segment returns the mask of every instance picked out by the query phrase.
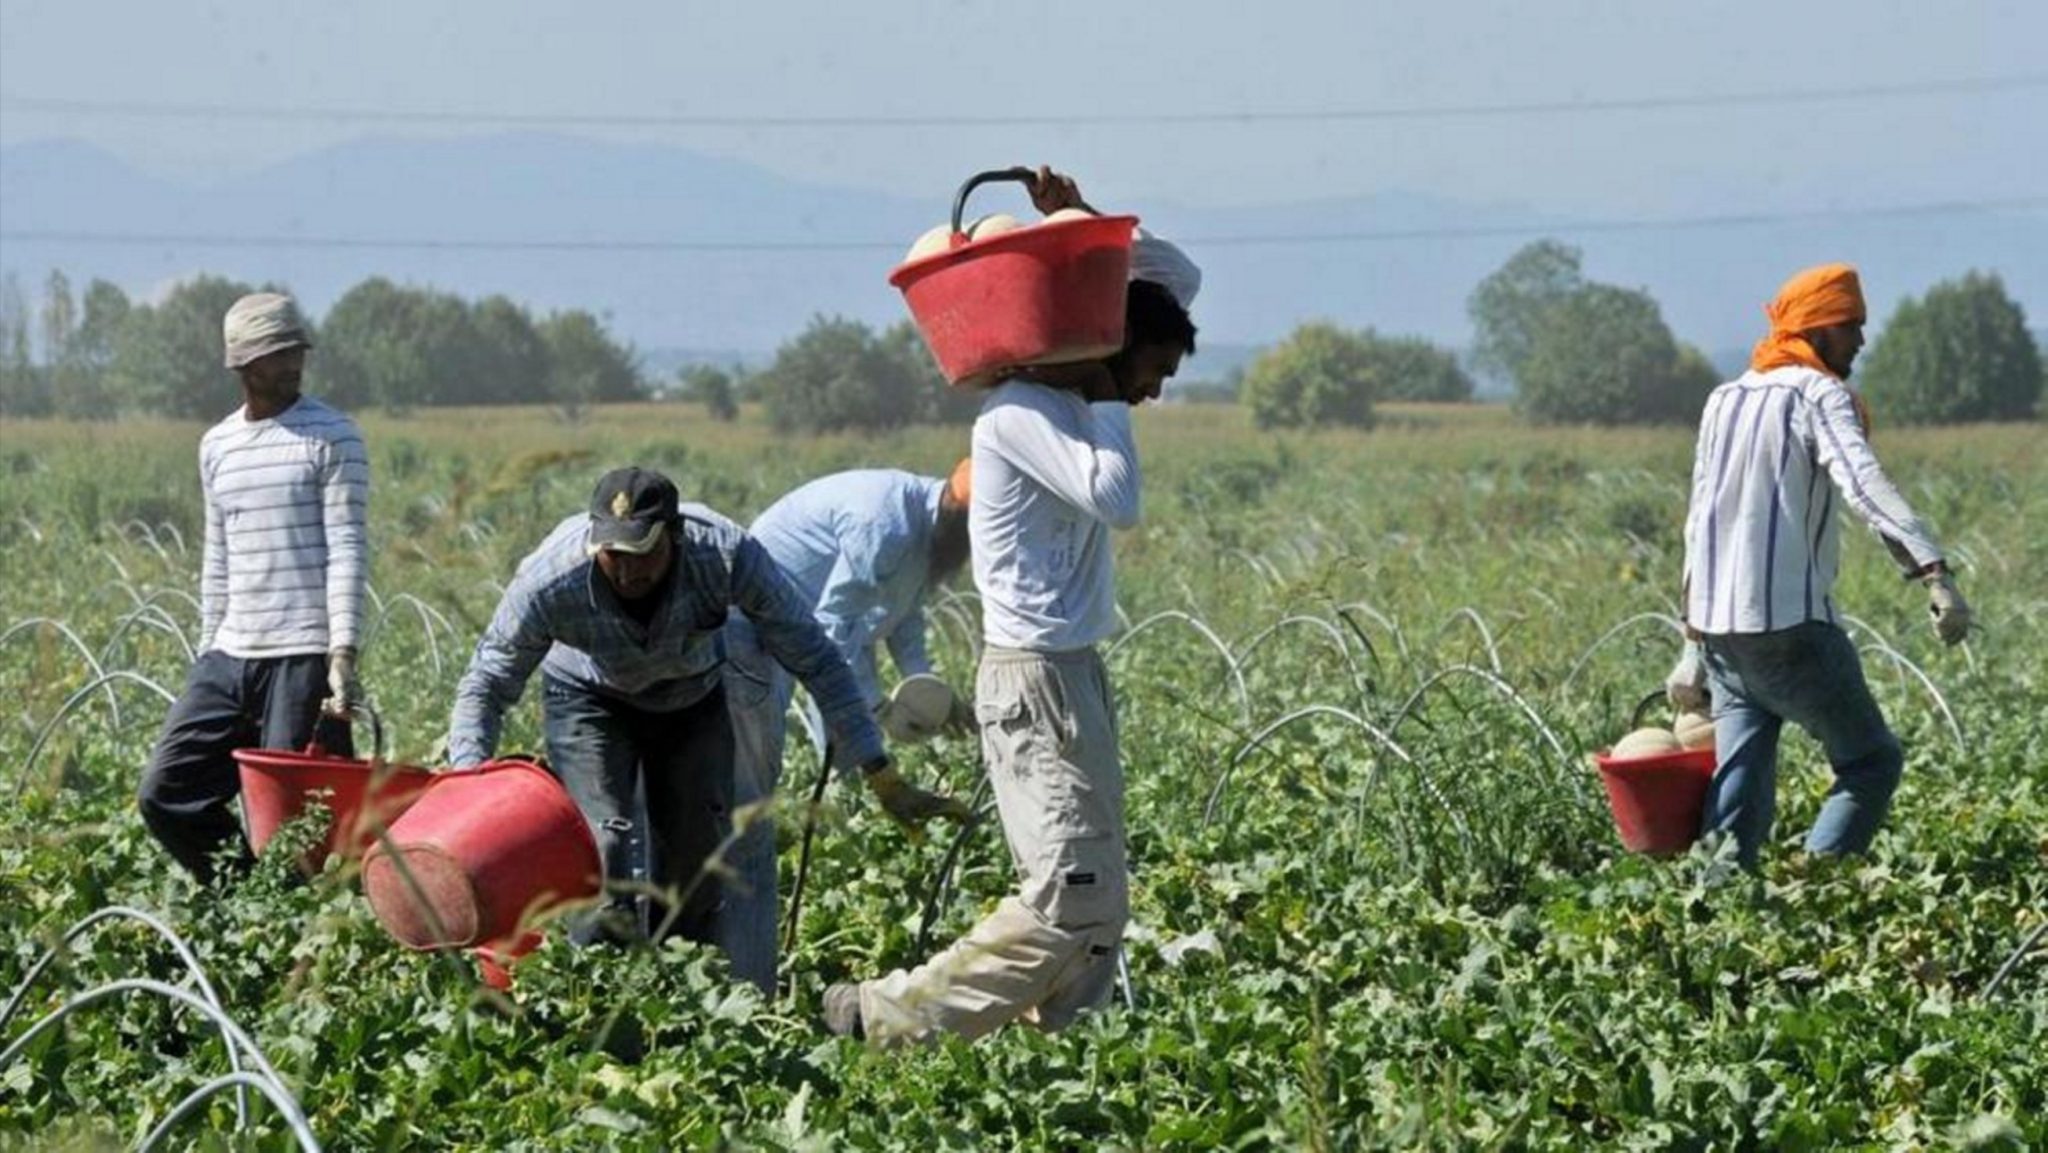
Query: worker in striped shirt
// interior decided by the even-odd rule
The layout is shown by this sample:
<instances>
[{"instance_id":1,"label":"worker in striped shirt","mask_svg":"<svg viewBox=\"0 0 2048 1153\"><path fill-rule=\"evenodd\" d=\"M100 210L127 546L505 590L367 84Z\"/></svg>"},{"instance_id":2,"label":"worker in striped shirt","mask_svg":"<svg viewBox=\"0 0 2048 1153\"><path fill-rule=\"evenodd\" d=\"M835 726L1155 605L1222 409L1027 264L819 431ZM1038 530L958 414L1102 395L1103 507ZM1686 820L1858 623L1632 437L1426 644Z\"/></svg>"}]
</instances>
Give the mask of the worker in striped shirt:
<instances>
[{"instance_id":1,"label":"worker in striped shirt","mask_svg":"<svg viewBox=\"0 0 2048 1153\"><path fill-rule=\"evenodd\" d=\"M495 755L505 715L537 668L543 676L542 723L550 766L580 808L599 845L609 893L606 905L571 929L573 940L630 942L652 936L711 941L724 892L711 856L731 832L735 739L725 693L721 630L735 609L749 621L763 649L812 693L831 729L844 764L858 768L888 815L913 828L937 816L965 819L964 805L917 788L898 775L849 666L812 617L812 610L759 543L731 521L698 504L681 504L674 483L657 472L628 466L600 477L589 512L567 518L519 565L459 684L448 736L449 759L456 766L476 765ZM658 896L643 903L642 870Z\"/></svg>"},{"instance_id":2,"label":"worker in striped shirt","mask_svg":"<svg viewBox=\"0 0 2048 1153\"><path fill-rule=\"evenodd\" d=\"M1865 851L1886 815L1903 767L1902 750L1868 689L1857 650L1841 628L1834 596L1844 509L1875 530L1904 576L1926 586L1934 630L1943 644L1957 644L1969 633L1970 613L1934 535L1885 475L1870 445L1868 409L1849 380L1867 315L1856 270L1836 263L1803 271L1787 282L1767 309L1772 331L1754 350L1750 371L1712 392L1701 416L1685 535L1685 618L1690 642L1667 683L1668 696L1679 710L1713 710L1717 761L1702 820L1702 835L1733 837L1743 866L1753 869L1774 821L1777 742L1785 720L1798 724L1820 741L1835 778L1805 845L1811 853L1851 853Z\"/></svg>"},{"instance_id":3,"label":"worker in striped shirt","mask_svg":"<svg viewBox=\"0 0 2048 1153\"><path fill-rule=\"evenodd\" d=\"M356 669L368 565L365 523L369 472L363 438L352 419L299 389L311 339L291 297L259 292L237 300L224 317L225 365L239 377L244 403L204 435L198 456L205 511L200 642L182 694L174 704L139 786L139 807L149 830L177 861L203 881L213 881L223 860L237 873L252 859L232 809L240 785L232 750L245 747L298 750L307 744L323 711L344 716L360 697ZM328 751L350 755L346 725L322 728Z\"/></svg>"}]
</instances>

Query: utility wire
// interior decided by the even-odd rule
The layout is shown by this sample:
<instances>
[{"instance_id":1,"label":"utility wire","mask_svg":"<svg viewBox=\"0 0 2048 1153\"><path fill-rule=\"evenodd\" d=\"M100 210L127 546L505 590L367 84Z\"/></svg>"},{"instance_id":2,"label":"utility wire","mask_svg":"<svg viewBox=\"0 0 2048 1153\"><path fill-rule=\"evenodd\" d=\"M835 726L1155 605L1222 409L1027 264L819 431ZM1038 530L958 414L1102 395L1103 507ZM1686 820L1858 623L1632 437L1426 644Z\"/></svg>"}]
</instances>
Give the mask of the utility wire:
<instances>
[{"instance_id":1,"label":"utility wire","mask_svg":"<svg viewBox=\"0 0 2048 1153\"><path fill-rule=\"evenodd\" d=\"M822 240L752 241L571 238L514 239L203 233L118 232L32 228L0 230L0 240L126 247L198 247L321 250L397 250L478 252L703 253L811 253L901 251L901 240ZM1941 217L2048 208L2048 194L2010 198L1936 202L1905 205L1728 214L1676 218L1615 219L1374 230L1263 234L1175 235L1176 242L1199 247L1267 247L1525 236L1689 230L1877 218Z\"/></svg>"},{"instance_id":2,"label":"utility wire","mask_svg":"<svg viewBox=\"0 0 2048 1153\"><path fill-rule=\"evenodd\" d=\"M1469 119L1876 100L1999 93L2048 87L2048 72L1852 86L1700 94L1453 104L1220 111L1101 112L1003 114L807 115L691 113L513 113L389 107L195 103L84 99L0 93L0 108L65 115L133 119L292 122L342 122L447 126L685 128L757 130L1036 127L1090 128L1166 125L1312 123Z\"/></svg>"}]
</instances>

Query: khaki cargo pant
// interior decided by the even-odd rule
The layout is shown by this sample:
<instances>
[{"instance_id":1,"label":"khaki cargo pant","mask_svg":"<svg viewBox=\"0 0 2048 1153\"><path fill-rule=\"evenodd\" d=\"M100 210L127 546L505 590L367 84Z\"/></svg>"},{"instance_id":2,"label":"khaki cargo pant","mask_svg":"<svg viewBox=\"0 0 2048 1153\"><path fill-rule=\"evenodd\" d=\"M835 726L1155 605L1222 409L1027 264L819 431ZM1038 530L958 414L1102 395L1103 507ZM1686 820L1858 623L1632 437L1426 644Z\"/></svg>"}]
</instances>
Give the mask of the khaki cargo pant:
<instances>
[{"instance_id":1,"label":"khaki cargo pant","mask_svg":"<svg viewBox=\"0 0 2048 1153\"><path fill-rule=\"evenodd\" d=\"M975 703L987 770L1021 888L955 943L920 967L890 973L860 986L861 1013L869 1042L885 1046L925 1040L946 1032L974 1039L1018 1018L1050 1032L1106 999L1113 982L1117 951L1128 916L1128 877L1123 815L1124 791L1114 708L1103 663L1093 648L1056 654L991 648L982 655Z\"/></svg>"}]
</instances>

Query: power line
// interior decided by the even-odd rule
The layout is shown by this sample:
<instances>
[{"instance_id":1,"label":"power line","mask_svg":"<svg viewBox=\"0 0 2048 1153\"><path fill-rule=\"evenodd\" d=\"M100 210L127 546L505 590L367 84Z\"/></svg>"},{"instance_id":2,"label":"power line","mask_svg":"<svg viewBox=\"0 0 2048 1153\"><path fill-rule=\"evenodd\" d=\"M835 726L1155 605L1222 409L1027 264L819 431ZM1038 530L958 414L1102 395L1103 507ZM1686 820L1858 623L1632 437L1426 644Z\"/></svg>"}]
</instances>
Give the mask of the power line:
<instances>
[{"instance_id":1,"label":"power line","mask_svg":"<svg viewBox=\"0 0 2048 1153\"><path fill-rule=\"evenodd\" d=\"M1841 102L1997 93L2048 87L2048 72L1826 88L1540 101L1309 109L1252 109L1231 111L1094 112L1063 114L776 115L772 114L567 112L534 114L358 106L295 106L125 101L0 94L0 107L65 115L158 120L221 120L281 122L332 122L481 127L688 128L770 130L791 129L1061 127L1358 122L1488 118L1778 105L1797 102Z\"/></svg>"},{"instance_id":2,"label":"power line","mask_svg":"<svg viewBox=\"0 0 2048 1153\"><path fill-rule=\"evenodd\" d=\"M0 240L126 247L198 247L268 249L493 252L762 254L902 251L902 240L822 240L748 241L567 238L515 239L201 233L107 232L53 229L0 229ZM1855 219L1953 216L2048 208L2048 195L1852 208L1708 215L1692 217L1588 220L1376 230L1262 234L1176 235L1175 241L1197 247L1266 247L1577 234L1692 230Z\"/></svg>"}]
</instances>

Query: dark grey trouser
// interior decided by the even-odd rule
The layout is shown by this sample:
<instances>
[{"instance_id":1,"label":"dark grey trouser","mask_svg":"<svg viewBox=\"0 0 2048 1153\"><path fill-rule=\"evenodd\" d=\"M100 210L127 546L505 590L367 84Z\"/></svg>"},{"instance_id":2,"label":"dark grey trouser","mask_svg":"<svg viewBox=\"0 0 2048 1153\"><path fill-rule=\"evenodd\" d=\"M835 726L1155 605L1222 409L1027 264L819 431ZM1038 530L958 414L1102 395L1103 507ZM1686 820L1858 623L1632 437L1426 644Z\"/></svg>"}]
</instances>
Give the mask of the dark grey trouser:
<instances>
[{"instance_id":1,"label":"dark grey trouser","mask_svg":"<svg viewBox=\"0 0 2048 1153\"><path fill-rule=\"evenodd\" d=\"M244 871L253 860L232 806L241 789L233 751L244 747L300 751L314 738L321 703L328 691L326 655L310 654L265 658L239 658L212 649L200 655L189 669L185 689L172 708L138 787L138 806L150 832L176 860L204 883L215 879L217 853L232 851L231 871ZM323 747L337 756L354 755L347 725L319 725Z\"/></svg>"},{"instance_id":2,"label":"dark grey trouser","mask_svg":"<svg viewBox=\"0 0 2048 1153\"><path fill-rule=\"evenodd\" d=\"M710 942L722 894L718 876L703 866L729 831L733 786L734 738L723 687L683 709L651 713L544 674L543 726L551 767L583 813L600 847L609 895L607 907L571 930L578 942L649 934L668 922L665 934ZM645 922L636 915L643 862L646 880L662 897L651 900Z\"/></svg>"}]
</instances>

